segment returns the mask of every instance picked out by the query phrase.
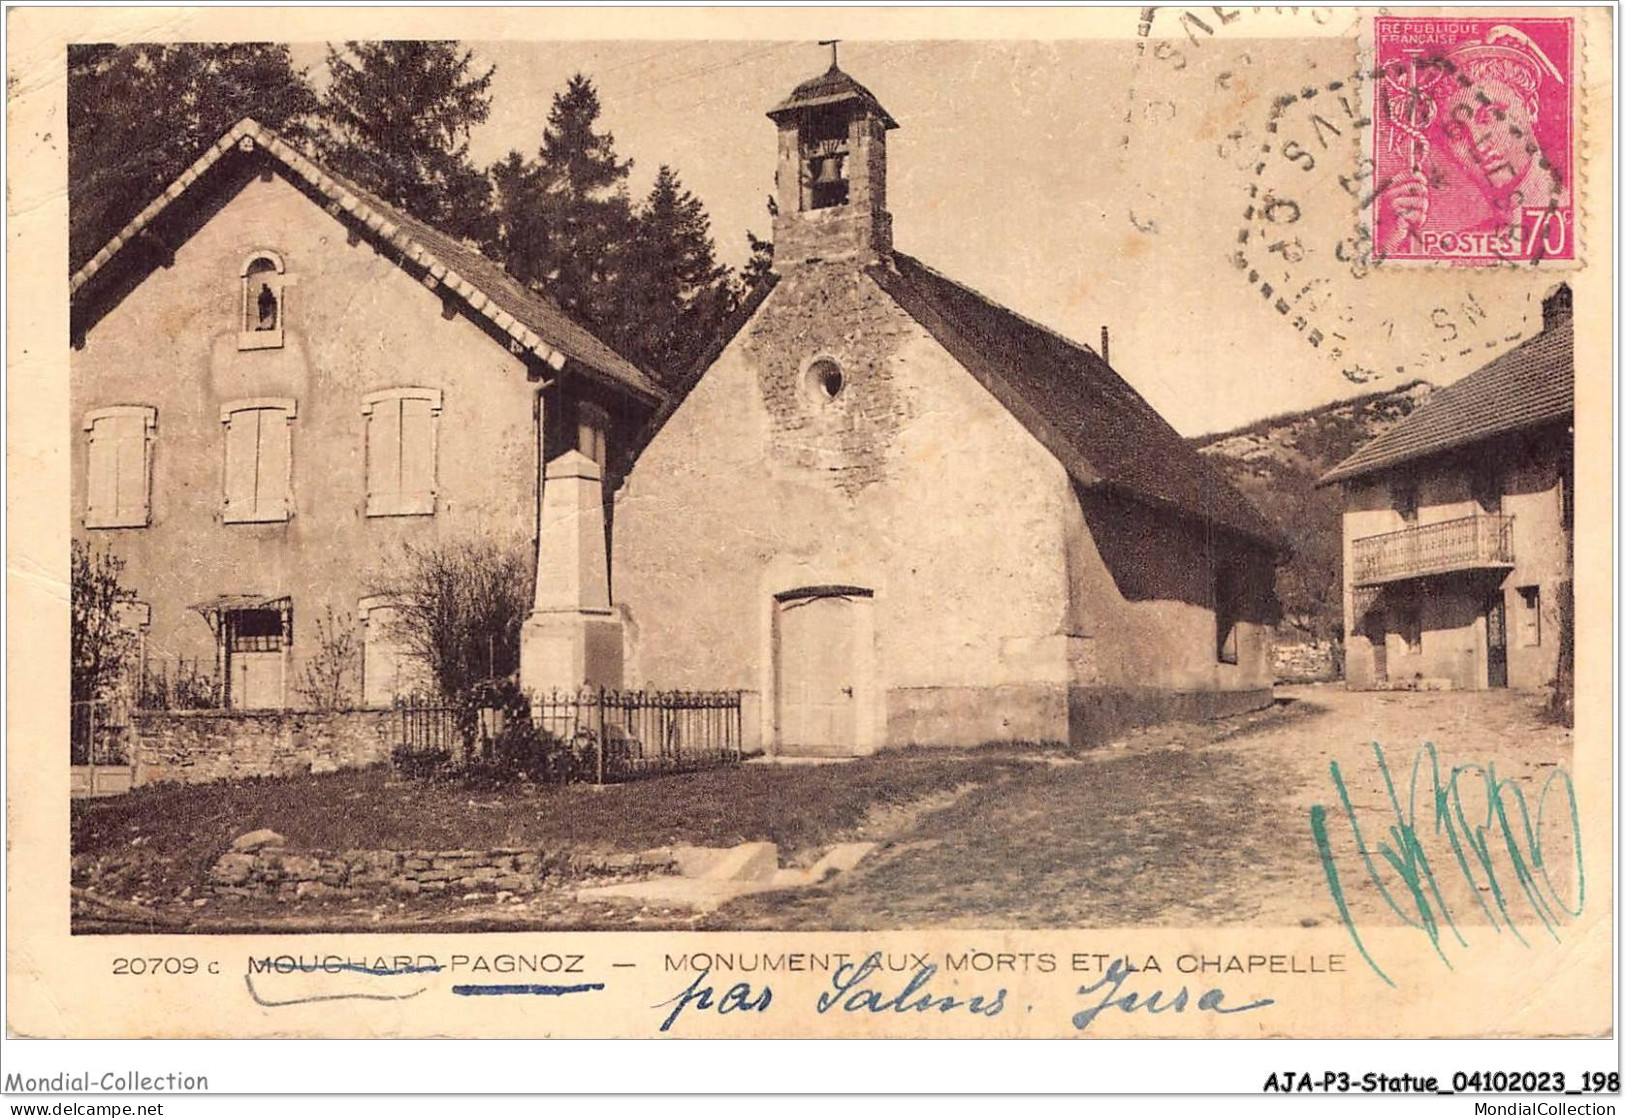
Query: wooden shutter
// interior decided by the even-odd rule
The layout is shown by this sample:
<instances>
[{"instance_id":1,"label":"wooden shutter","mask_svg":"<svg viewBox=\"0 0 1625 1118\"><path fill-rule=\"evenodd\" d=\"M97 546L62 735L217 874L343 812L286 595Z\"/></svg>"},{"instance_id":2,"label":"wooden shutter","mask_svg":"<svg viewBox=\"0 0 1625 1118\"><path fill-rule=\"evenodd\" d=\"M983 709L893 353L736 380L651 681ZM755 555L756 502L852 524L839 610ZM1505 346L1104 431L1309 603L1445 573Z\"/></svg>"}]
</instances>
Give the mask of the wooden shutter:
<instances>
[{"instance_id":1,"label":"wooden shutter","mask_svg":"<svg viewBox=\"0 0 1625 1118\"><path fill-rule=\"evenodd\" d=\"M258 468L256 477L255 500L256 518L262 520L281 520L287 518L290 506L289 491L291 467L291 430L286 412L263 408L258 413Z\"/></svg>"},{"instance_id":2,"label":"wooden shutter","mask_svg":"<svg viewBox=\"0 0 1625 1118\"><path fill-rule=\"evenodd\" d=\"M368 486L369 512L379 511L392 506L400 491L400 398L390 398L378 401L373 408L368 426Z\"/></svg>"},{"instance_id":3,"label":"wooden shutter","mask_svg":"<svg viewBox=\"0 0 1625 1118\"><path fill-rule=\"evenodd\" d=\"M412 511L432 512L434 495L434 422L430 400L403 396L400 401L400 470L399 489L403 505Z\"/></svg>"},{"instance_id":4,"label":"wooden shutter","mask_svg":"<svg viewBox=\"0 0 1625 1118\"><path fill-rule=\"evenodd\" d=\"M226 430L224 519L230 523L287 520L291 510L291 420L296 412L292 400L254 400L228 405L221 411Z\"/></svg>"},{"instance_id":5,"label":"wooden shutter","mask_svg":"<svg viewBox=\"0 0 1625 1118\"><path fill-rule=\"evenodd\" d=\"M142 527L150 522L149 432L155 427L156 409L146 406L122 406L94 411L86 417L85 428L89 433L87 455L86 490L86 527Z\"/></svg>"},{"instance_id":6,"label":"wooden shutter","mask_svg":"<svg viewBox=\"0 0 1625 1118\"><path fill-rule=\"evenodd\" d=\"M436 447L438 415L442 403L439 389L399 388L370 393L364 398L363 413L367 417L366 436L367 472L367 515L372 516L433 514L435 507Z\"/></svg>"}]
</instances>

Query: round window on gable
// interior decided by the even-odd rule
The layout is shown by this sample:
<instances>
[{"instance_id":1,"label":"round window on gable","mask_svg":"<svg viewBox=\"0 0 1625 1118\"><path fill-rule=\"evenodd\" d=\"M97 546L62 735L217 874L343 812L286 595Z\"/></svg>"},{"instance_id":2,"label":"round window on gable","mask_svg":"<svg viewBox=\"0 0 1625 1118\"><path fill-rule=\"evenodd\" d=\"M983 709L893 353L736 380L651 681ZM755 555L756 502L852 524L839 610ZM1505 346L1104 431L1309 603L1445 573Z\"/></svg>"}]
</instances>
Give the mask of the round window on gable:
<instances>
[{"instance_id":1,"label":"round window on gable","mask_svg":"<svg viewBox=\"0 0 1625 1118\"><path fill-rule=\"evenodd\" d=\"M822 402L832 401L839 395L845 384L844 374L839 364L831 358L821 357L813 362L808 368L806 376L806 383L810 392Z\"/></svg>"}]
</instances>

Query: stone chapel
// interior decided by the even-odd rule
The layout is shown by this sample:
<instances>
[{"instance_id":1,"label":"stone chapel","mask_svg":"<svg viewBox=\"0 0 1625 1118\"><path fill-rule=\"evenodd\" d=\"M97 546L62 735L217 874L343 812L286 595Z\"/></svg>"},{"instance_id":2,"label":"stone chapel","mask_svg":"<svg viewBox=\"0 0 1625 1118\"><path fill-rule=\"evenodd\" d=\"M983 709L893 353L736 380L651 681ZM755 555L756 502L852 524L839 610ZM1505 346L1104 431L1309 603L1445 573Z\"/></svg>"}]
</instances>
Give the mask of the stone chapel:
<instances>
[{"instance_id":1,"label":"stone chapel","mask_svg":"<svg viewBox=\"0 0 1625 1118\"><path fill-rule=\"evenodd\" d=\"M1022 317L895 249L886 193L888 133L899 126L873 93L833 64L767 113L777 130L775 269L644 431L633 468L613 498L610 571L621 654L614 673L628 685L744 691L747 744L780 755L852 755L892 746L1098 740L1127 726L1170 717L1210 717L1271 702L1270 627L1275 618L1274 575L1284 541L1097 352Z\"/></svg>"}]
</instances>

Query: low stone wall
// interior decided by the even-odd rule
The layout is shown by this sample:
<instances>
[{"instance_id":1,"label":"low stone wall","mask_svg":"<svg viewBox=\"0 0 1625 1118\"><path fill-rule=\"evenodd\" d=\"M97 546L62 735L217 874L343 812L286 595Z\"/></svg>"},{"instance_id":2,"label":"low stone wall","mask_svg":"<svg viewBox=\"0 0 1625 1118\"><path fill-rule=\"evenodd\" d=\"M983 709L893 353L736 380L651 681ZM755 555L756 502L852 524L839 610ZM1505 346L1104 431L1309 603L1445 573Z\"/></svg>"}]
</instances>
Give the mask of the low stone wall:
<instances>
[{"instance_id":1,"label":"low stone wall","mask_svg":"<svg viewBox=\"0 0 1625 1118\"><path fill-rule=\"evenodd\" d=\"M307 851L273 848L249 852L230 852L221 856L207 872L206 892L219 900L265 898L284 900L329 898L410 897L422 894L509 894L517 896L534 893L544 882L590 878L614 878L673 872L676 864L666 854L614 854L552 853L523 849L425 851L356 850L341 852Z\"/></svg>"},{"instance_id":2,"label":"low stone wall","mask_svg":"<svg viewBox=\"0 0 1625 1118\"><path fill-rule=\"evenodd\" d=\"M1270 688L1182 692L1163 689L1051 684L1025 684L985 687L892 689L888 694L888 745L973 746L995 742L1066 743L1077 746L1101 744L1133 728L1165 721L1202 721L1268 707L1274 699Z\"/></svg>"},{"instance_id":3,"label":"low stone wall","mask_svg":"<svg viewBox=\"0 0 1625 1118\"><path fill-rule=\"evenodd\" d=\"M1131 729L1171 721L1196 722L1231 716L1268 707L1274 702L1271 688L1183 692L1149 688L1120 688L1096 686L1072 688L1070 693L1073 745L1092 745L1104 743Z\"/></svg>"},{"instance_id":4,"label":"low stone wall","mask_svg":"<svg viewBox=\"0 0 1625 1118\"><path fill-rule=\"evenodd\" d=\"M136 785L164 782L198 783L252 777L271 777L328 772L388 761L398 716L391 710L309 711L262 710L242 711L201 710L197 711L136 711L130 719Z\"/></svg>"},{"instance_id":5,"label":"low stone wall","mask_svg":"<svg viewBox=\"0 0 1625 1118\"><path fill-rule=\"evenodd\" d=\"M1276 682L1289 683L1332 682L1343 679L1343 650L1340 645L1328 642L1323 644L1305 643L1277 643L1273 649L1273 670Z\"/></svg>"}]
</instances>

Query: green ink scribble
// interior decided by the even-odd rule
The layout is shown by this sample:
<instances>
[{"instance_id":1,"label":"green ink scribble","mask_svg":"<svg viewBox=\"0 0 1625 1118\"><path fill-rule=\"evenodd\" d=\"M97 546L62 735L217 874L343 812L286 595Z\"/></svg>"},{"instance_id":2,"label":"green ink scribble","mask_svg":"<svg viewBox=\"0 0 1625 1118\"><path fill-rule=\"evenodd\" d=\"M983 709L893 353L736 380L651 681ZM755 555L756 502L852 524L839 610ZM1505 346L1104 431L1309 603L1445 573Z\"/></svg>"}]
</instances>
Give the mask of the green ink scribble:
<instances>
[{"instance_id":1,"label":"green ink scribble","mask_svg":"<svg viewBox=\"0 0 1625 1118\"><path fill-rule=\"evenodd\" d=\"M1445 901L1423 838L1428 828L1418 828L1422 810L1432 803L1432 838L1447 840L1453 859L1492 931L1508 931L1524 947L1530 944L1513 919L1509 905L1520 892L1552 941L1561 942L1558 928L1565 918L1578 917L1584 907L1585 883L1576 798L1571 777L1563 768L1554 769L1541 787L1531 823L1529 802L1515 780L1498 778L1493 765L1455 765L1442 780L1436 746L1425 742L1413 760L1407 801L1402 804L1380 743L1371 744L1393 819L1374 851L1368 845L1338 762L1331 762L1329 772L1365 872L1388 907L1406 925L1423 930L1445 967L1455 969L1445 951L1445 930L1462 948L1469 946ZM1575 903L1571 909L1550 880L1541 839L1548 798L1560 782L1560 794L1566 797L1576 876ZM1386 984L1396 985L1375 960L1358 933L1332 849L1325 806L1316 803L1310 810L1310 823L1328 887L1344 925L1364 960ZM1480 789L1486 799L1482 819L1469 820L1463 789ZM1391 892L1380 871L1379 858L1404 886ZM1503 851L1506 864L1498 876L1496 858ZM1516 889L1503 882L1508 875Z\"/></svg>"}]
</instances>

